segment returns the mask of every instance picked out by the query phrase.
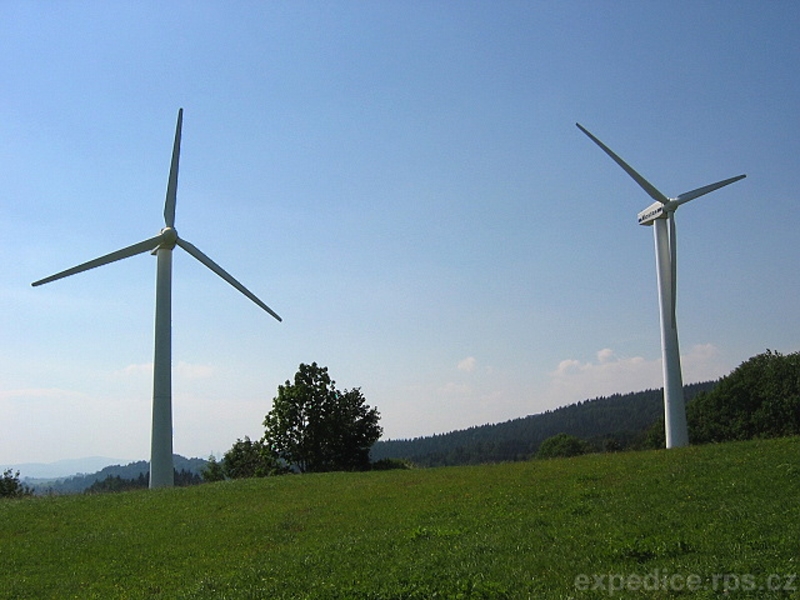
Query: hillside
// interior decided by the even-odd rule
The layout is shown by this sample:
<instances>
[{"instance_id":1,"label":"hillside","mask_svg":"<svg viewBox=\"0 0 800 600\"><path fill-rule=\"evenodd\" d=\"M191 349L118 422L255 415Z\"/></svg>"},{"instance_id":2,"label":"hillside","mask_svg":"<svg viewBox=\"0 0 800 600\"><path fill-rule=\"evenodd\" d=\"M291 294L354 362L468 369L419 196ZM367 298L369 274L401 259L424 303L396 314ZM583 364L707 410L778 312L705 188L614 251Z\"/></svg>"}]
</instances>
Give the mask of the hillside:
<instances>
[{"instance_id":1,"label":"hillside","mask_svg":"<svg viewBox=\"0 0 800 600\"><path fill-rule=\"evenodd\" d=\"M409 459L419 466L450 466L524 460L534 454L544 439L563 432L593 441L599 445L613 443L618 447L627 445L661 417L663 411L661 390L646 391L595 398L543 413L496 424L489 424L443 434L406 440L379 441L372 449L370 458L374 461L389 458ZM53 493L60 494L79 493L110 477L133 481L138 480L148 472L148 461L136 461L123 465L110 465L94 473L81 473L67 477L49 478L36 478L23 471L21 475L25 484L33 488L37 494ZM175 454L175 471L199 475L207 461L200 458L186 458ZM705 382L686 386L685 394L688 401L700 392L712 389L718 382Z\"/></svg>"},{"instance_id":2,"label":"hillside","mask_svg":"<svg viewBox=\"0 0 800 600\"><path fill-rule=\"evenodd\" d=\"M490 424L433 436L402 440L379 441L372 449L371 457L374 461L391 458L409 460L420 466L449 466L523 460L534 454L543 440L559 433L565 433L595 442L602 449L603 444L611 444L615 447L626 446L664 415L661 389L595 398L543 413L496 424ZM704 382L684 386L684 393L688 402L700 392L713 389L717 382Z\"/></svg>"},{"instance_id":3,"label":"hillside","mask_svg":"<svg viewBox=\"0 0 800 600\"><path fill-rule=\"evenodd\" d=\"M91 496L64 496L0 501L0 598L82 598L241 599L390 600L440 598L466 599L665 598L682 593L691 598L799 598L796 561L800 553L800 437L652 451L589 455L581 457L456 468L289 476L225 482L184 488Z\"/></svg>"},{"instance_id":4,"label":"hillside","mask_svg":"<svg viewBox=\"0 0 800 600\"><path fill-rule=\"evenodd\" d=\"M138 480L149 473L149 461L136 461L123 465L113 465L107 466L97 472L89 474L77 474L70 477L50 479L23 478L24 483L34 489L36 494L70 494L83 492L97 482L101 482L108 478L120 478L124 480ZM199 475L201 470L205 466L207 461L199 458L187 458L176 454L173 458L174 462L174 467L177 472L185 472Z\"/></svg>"}]
</instances>

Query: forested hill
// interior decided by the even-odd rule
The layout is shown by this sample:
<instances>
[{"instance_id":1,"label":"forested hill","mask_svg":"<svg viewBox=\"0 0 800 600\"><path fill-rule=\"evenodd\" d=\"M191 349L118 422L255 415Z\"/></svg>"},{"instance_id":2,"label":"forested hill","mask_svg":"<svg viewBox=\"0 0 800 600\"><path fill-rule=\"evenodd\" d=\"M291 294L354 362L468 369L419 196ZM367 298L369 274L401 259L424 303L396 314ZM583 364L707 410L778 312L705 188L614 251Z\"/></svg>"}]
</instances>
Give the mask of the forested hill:
<instances>
[{"instance_id":1,"label":"forested hill","mask_svg":"<svg viewBox=\"0 0 800 600\"><path fill-rule=\"evenodd\" d=\"M560 433L566 433L589 441L602 448L626 447L642 438L645 431L663 416L662 390L658 389L588 400L543 413L496 424L483 425L453 432L408 440L378 441L371 450L371 460L376 461L383 459L406 459L420 466L451 466L527 459L536 452L542 441ZM718 382L694 383L683 388L687 402L703 391L710 391Z\"/></svg>"},{"instance_id":2,"label":"forested hill","mask_svg":"<svg viewBox=\"0 0 800 600\"><path fill-rule=\"evenodd\" d=\"M141 480L146 482L145 478L149 475L149 461L137 461L124 465L116 465L108 466L93 474L77 474L67 478L47 479L24 479L25 484L31 487L38 494L68 494L81 493L93 485L108 479L135 481ZM199 478L200 471L206 464L205 459L195 458L188 458L175 454L173 458L174 467L179 477L190 475L195 475Z\"/></svg>"}]
</instances>

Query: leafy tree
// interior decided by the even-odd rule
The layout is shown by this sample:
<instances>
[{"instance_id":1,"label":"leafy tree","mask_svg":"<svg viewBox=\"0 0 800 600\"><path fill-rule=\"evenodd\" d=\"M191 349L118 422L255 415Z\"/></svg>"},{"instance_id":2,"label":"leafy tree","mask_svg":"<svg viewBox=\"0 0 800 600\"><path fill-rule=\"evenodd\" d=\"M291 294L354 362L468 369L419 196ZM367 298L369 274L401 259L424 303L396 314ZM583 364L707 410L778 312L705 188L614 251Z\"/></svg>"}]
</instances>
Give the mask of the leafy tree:
<instances>
[{"instance_id":1,"label":"leafy tree","mask_svg":"<svg viewBox=\"0 0 800 600\"><path fill-rule=\"evenodd\" d=\"M226 479L233 479L270 476L283 473L287 470L282 468L276 458L269 450L262 441L251 441L246 435L244 440L240 439L226 452L221 461L217 461L213 455L209 457L208 461L201 474L204 482L220 481Z\"/></svg>"},{"instance_id":2,"label":"leafy tree","mask_svg":"<svg viewBox=\"0 0 800 600\"><path fill-rule=\"evenodd\" d=\"M9 498L16 498L33 495L32 489L20 482L18 470L15 474L11 469L4 470L4 472L0 481L0 498L4 497Z\"/></svg>"},{"instance_id":3,"label":"leafy tree","mask_svg":"<svg viewBox=\"0 0 800 600\"><path fill-rule=\"evenodd\" d=\"M590 450L589 444L583 440L575 436L564 433L560 433L543 441L537 453L537 457L545 459L560 457L570 457L585 454Z\"/></svg>"},{"instance_id":4,"label":"leafy tree","mask_svg":"<svg viewBox=\"0 0 800 600\"><path fill-rule=\"evenodd\" d=\"M224 480L225 477L222 463L217 461L215 456L212 454L209 458L206 466L201 471L201 475L204 482L211 482Z\"/></svg>"},{"instance_id":5,"label":"leafy tree","mask_svg":"<svg viewBox=\"0 0 800 600\"><path fill-rule=\"evenodd\" d=\"M288 381L278 388L278 395L273 401L273 408L264 419L265 435L262 441L275 457L303 472L319 472L341 470L361 470L369 467L369 450L382 434L382 429L378 424L380 416L377 409L368 406L359 388L341 391L336 389L335 383L329 376L327 367L320 367L315 363L308 365L301 363L292 383Z\"/></svg>"},{"instance_id":6,"label":"leafy tree","mask_svg":"<svg viewBox=\"0 0 800 600\"><path fill-rule=\"evenodd\" d=\"M278 474L282 471L276 458L269 450L262 441L251 441L246 435L244 440L238 439L229 451L225 453L222 463L222 471L225 477L232 479L256 477L263 477Z\"/></svg>"},{"instance_id":7,"label":"leafy tree","mask_svg":"<svg viewBox=\"0 0 800 600\"><path fill-rule=\"evenodd\" d=\"M687 417L691 443L702 443L774 437L800 434L800 353L785 355L767 349L765 353L752 357L722 379L712 391L698 395L687 407Z\"/></svg>"}]
</instances>

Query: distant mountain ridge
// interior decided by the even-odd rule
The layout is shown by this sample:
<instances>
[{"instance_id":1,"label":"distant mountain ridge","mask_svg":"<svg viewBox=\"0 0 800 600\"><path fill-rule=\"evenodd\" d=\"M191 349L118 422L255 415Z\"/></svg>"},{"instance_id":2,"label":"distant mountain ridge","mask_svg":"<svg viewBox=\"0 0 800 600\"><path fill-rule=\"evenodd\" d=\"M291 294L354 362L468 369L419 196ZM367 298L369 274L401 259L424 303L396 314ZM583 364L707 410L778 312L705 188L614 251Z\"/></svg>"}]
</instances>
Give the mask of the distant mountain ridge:
<instances>
[{"instance_id":1,"label":"distant mountain ridge","mask_svg":"<svg viewBox=\"0 0 800 600\"><path fill-rule=\"evenodd\" d=\"M375 461L386 459L406 459L420 466L449 466L523 460L533 455L544 440L560 433L566 433L595 443L624 446L632 442L663 416L663 398L661 389L594 398L542 413L495 424L489 424L443 434L404 440L378 441L371 450L371 459ZM687 403L699 393L713 389L718 382L710 381L683 386Z\"/></svg>"},{"instance_id":2,"label":"distant mountain ridge","mask_svg":"<svg viewBox=\"0 0 800 600\"><path fill-rule=\"evenodd\" d=\"M609 443L625 446L644 432L663 416L663 399L661 389L599 397L541 413L494 424L488 424L455 431L410 439L378 441L373 447L370 456L373 461L385 459L406 459L420 466L449 466L523 460L533 455L544 440L560 433L567 433L600 445ZM30 463L3 467L18 470L23 481L40 493L78 493L111 476L133 481L149 471L148 461L123 462L103 456L59 461L51 464ZM208 462L204 459L174 455L174 470L199 474ZM710 381L684 386L684 393L687 403L699 393L713 389L719 381Z\"/></svg>"},{"instance_id":3,"label":"distant mountain ridge","mask_svg":"<svg viewBox=\"0 0 800 600\"><path fill-rule=\"evenodd\" d=\"M94 456L75 459L66 459L48 463L25 463L9 465L0 465L4 469L9 468L13 471L19 471L22 479L51 479L62 478L80 474L93 473L107 466L117 464L123 464L131 461L125 459Z\"/></svg>"},{"instance_id":4,"label":"distant mountain ridge","mask_svg":"<svg viewBox=\"0 0 800 600\"><path fill-rule=\"evenodd\" d=\"M52 478L24 478L23 481L34 489L35 493L40 494L47 493L64 494L79 493L84 491L96 482L105 480L110 477L118 477L124 480L134 480L149 473L149 461L140 460L123 465L117 464L107 466L96 472L88 474L80 473L68 477ZM196 458L188 458L175 454L173 458L174 467L177 472L185 471L199 475L207 463L206 459ZM20 472L21 478L24 473Z\"/></svg>"}]
</instances>

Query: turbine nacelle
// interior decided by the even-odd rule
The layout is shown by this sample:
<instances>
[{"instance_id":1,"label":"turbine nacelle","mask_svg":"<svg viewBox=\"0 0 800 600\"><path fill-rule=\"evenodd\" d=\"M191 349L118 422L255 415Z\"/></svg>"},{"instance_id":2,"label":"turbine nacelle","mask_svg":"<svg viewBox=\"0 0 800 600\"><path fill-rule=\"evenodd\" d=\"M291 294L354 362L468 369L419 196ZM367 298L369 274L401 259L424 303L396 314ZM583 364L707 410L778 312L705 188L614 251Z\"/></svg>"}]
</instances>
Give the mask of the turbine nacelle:
<instances>
[{"instance_id":1,"label":"turbine nacelle","mask_svg":"<svg viewBox=\"0 0 800 600\"><path fill-rule=\"evenodd\" d=\"M641 225L652 225L655 220L661 218L666 218L669 204L664 204L657 201L638 214L638 223Z\"/></svg>"},{"instance_id":2,"label":"turbine nacelle","mask_svg":"<svg viewBox=\"0 0 800 600\"><path fill-rule=\"evenodd\" d=\"M658 219L664 219L669 218L670 213L674 213L678 206L688 201L688 199L681 201L677 198L669 198L667 202L656 201L638 214L637 218L639 225L651 226Z\"/></svg>"},{"instance_id":3,"label":"turbine nacelle","mask_svg":"<svg viewBox=\"0 0 800 600\"><path fill-rule=\"evenodd\" d=\"M666 218L677 209L680 205L747 177L743 174L738 176L724 180L681 194L675 198L666 198L665 200L659 197L656 202L643 211L638 214L638 221L640 225L652 225L655 220L661 218Z\"/></svg>"}]
</instances>

